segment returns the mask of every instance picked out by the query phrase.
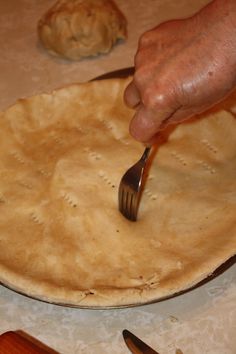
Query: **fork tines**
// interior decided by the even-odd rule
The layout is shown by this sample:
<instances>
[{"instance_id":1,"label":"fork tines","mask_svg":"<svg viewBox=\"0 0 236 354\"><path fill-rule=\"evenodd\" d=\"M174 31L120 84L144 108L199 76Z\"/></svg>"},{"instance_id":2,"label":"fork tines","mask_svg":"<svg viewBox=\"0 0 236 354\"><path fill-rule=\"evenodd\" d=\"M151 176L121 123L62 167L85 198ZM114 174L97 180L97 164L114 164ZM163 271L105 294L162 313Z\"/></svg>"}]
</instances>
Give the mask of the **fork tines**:
<instances>
[{"instance_id":1,"label":"fork tines","mask_svg":"<svg viewBox=\"0 0 236 354\"><path fill-rule=\"evenodd\" d=\"M119 209L122 214L128 219L132 221L137 221L137 216L140 199L142 191L143 180L144 172L147 160L151 149L150 147L146 147L144 152L140 160L127 171L122 178L120 183L119 190Z\"/></svg>"}]
</instances>

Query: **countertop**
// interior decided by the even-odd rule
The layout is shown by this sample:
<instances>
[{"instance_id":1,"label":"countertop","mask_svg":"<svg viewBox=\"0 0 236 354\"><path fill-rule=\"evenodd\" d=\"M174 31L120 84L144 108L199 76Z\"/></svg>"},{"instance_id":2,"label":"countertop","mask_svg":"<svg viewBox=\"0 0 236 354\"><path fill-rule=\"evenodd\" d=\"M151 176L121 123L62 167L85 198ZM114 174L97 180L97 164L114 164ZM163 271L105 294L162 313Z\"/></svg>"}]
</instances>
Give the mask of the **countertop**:
<instances>
[{"instance_id":1,"label":"countertop","mask_svg":"<svg viewBox=\"0 0 236 354\"><path fill-rule=\"evenodd\" d=\"M10 330L21 330L38 339L61 354L72 354L76 353L93 354L117 353L124 354L129 352L122 339L122 331L125 327L139 336L162 354L174 354L177 347L185 354L236 354L236 266L234 261L230 261L224 271L197 287L181 295L153 304L133 308L106 310L90 310L62 307L31 299L0 286L0 334ZM109 54L76 62L72 62L50 56L44 51L39 43L36 30L37 22L43 13L53 4L55 0L0 0L0 109L3 110L20 98L43 92L48 92L56 88L75 82L84 82L110 71L132 66L139 36L145 31L168 19L186 17L194 13L209 1L203 0L149 0L145 1L125 0L116 0L117 4L126 16L128 23L128 39L114 47Z\"/></svg>"}]
</instances>

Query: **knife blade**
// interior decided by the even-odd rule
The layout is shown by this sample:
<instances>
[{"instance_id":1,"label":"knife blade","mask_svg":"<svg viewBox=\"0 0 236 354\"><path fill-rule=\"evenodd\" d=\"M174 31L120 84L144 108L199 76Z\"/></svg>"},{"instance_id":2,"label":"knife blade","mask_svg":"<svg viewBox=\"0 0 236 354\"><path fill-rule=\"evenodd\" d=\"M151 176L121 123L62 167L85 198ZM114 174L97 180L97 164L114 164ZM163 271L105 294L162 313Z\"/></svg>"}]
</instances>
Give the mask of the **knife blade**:
<instances>
[{"instance_id":1,"label":"knife blade","mask_svg":"<svg viewBox=\"0 0 236 354\"><path fill-rule=\"evenodd\" d=\"M158 352L153 349L132 333L126 329L122 332L124 340L131 353L136 354L159 354Z\"/></svg>"}]
</instances>

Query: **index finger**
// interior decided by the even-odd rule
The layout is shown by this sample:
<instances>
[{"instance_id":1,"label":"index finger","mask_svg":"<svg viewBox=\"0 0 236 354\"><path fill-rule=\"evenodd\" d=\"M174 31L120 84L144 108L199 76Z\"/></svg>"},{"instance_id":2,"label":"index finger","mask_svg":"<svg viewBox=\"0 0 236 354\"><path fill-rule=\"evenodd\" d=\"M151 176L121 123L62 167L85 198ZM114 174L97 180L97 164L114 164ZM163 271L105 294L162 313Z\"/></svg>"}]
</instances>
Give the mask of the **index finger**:
<instances>
[{"instance_id":1,"label":"index finger","mask_svg":"<svg viewBox=\"0 0 236 354\"><path fill-rule=\"evenodd\" d=\"M137 88L133 80L132 80L126 88L124 94L124 100L127 106L131 108L135 108L136 107L140 104L141 98L141 97Z\"/></svg>"}]
</instances>

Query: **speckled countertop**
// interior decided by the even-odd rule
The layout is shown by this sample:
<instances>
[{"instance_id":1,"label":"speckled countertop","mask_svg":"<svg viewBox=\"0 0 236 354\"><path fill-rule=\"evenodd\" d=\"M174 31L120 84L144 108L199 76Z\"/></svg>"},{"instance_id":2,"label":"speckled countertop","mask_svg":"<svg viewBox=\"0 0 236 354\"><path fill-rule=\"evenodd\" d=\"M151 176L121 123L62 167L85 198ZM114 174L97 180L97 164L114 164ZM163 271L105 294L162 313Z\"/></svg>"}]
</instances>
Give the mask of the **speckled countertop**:
<instances>
[{"instance_id":1,"label":"speckled countertop","mask_svg":"<svg viewBox=\"0 0 236 354\"><path fill-rule=\"evenodd\" d=\"M10 330L22 330L43 342L61 354L72 354L76 353L97 354L113 353L122 354L128 353L121 334L123 329L126 328L138 335L162 354L174 354L176 348L181 348L184 354L236 354L236 264L230 261L229 267L221 274L195 289L171 299L154 304L129 309L109 310L86 310L67 308L35 301L0 286L0 333ZM0 0L0 110L4 109L16 101L16 99L51 90L73 82L83 82L110 71L132 66L138 39L141 33L167 19L189 16L209 1L205 0L149 0L145 1L125 0L115 0L128 20L128 40L116 46L110 54L91 59L85 59L79 62L71 62L51 57L39 46L36 30L37 21L46 10L53 4L55 0Z\"/></svg>"}]
</instances>

